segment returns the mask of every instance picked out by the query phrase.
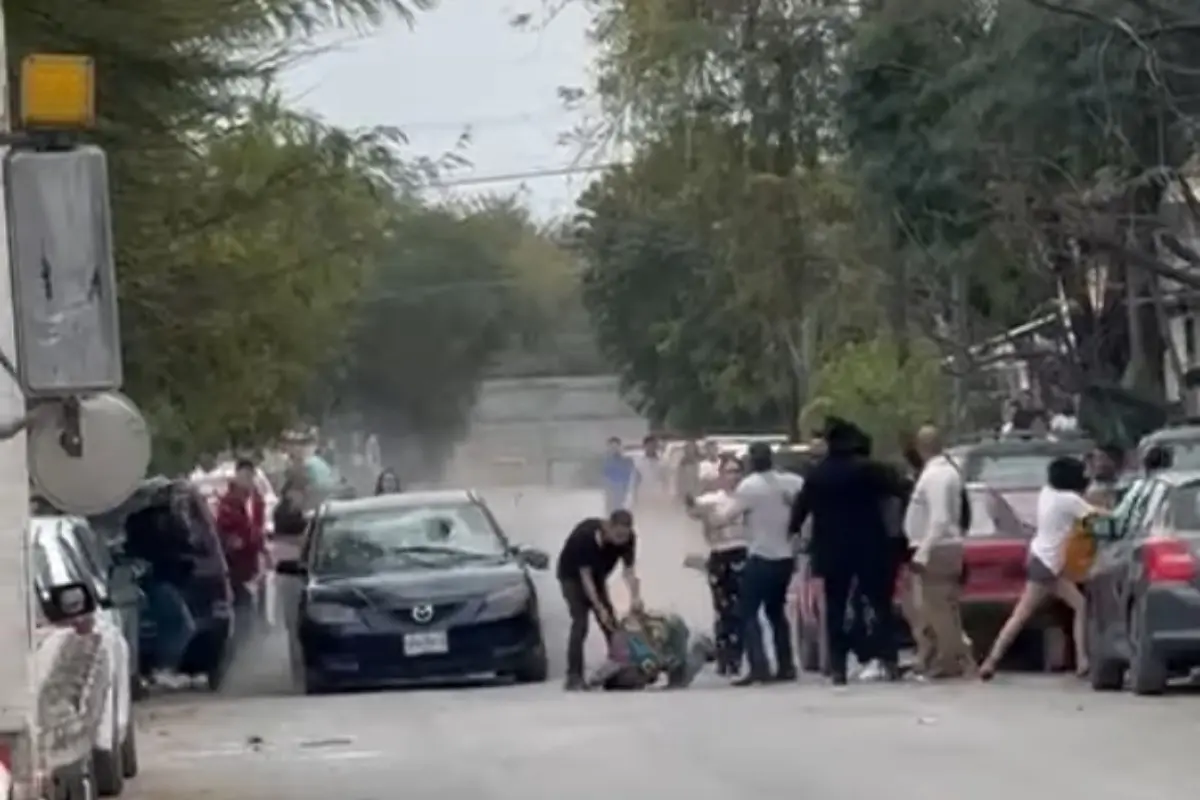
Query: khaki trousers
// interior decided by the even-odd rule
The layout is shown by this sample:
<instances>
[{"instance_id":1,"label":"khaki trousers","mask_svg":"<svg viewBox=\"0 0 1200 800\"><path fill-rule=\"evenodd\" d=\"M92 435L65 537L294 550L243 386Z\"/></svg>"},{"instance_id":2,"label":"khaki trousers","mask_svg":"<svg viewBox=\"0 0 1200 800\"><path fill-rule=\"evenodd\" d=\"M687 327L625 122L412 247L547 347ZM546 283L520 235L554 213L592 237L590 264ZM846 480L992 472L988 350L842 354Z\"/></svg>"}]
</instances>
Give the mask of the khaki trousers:
<instances>
[{"instance_id":1,"label":"khaki trousers","mask_svg":"<svg viewBox=\"0 0 1200 800\"><path fill-rule=\"evenodd\" d=\"M975 667L971 643L963 630L960 605L961 594L962 554L961 546L935 547L923 574L909 573L901 598L902 611L910 627L916 644L918 669L928 677L956 677L973 672Z\"/></svg>"}]
</instances>

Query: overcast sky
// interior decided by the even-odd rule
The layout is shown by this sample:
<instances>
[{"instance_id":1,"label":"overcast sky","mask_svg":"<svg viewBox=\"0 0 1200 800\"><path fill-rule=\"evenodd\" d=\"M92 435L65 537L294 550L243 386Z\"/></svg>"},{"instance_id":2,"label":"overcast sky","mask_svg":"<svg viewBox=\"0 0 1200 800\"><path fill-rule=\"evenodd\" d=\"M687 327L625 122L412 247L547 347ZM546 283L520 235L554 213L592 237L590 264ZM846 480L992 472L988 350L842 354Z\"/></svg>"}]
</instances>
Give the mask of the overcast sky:
<instances>
[{"instance_id":1,"label":"overcast sky","mask_svg":"<svg viewBox=\"0 0 1200 800\"><path fill-rule=\"evenodd\" d=\"M560 86L586 87L590 53L586 38L587 16L580 4L567 8L543 31L517 31L508 23L516 14L536 10L539 0L441 0L439 9L419 15L415 29L394 22L369 37L339 39L337 48L296 67L286 76L285 91L290 101L342 127L396 125L409 136L412 153L434 157L452 148L467 129L472 141L464 154L472 164L451 178L474 179L569 166L577 155L573 148L561 146L555 141L576 122L576 115L563 109L556 92ZM543 219L569 213L587 175L500 181L453 189L457 192L522 190L530 207Z\"/></svg>"}]
</instances>

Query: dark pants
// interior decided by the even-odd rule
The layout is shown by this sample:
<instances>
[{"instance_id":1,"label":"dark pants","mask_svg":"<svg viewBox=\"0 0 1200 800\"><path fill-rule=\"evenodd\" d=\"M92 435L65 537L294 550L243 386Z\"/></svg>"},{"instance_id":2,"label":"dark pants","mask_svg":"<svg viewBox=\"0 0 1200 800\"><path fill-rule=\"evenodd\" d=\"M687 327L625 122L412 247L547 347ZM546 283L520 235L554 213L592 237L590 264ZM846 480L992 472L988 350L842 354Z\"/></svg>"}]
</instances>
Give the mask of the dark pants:
<instances>
[{"instance_id":1,"label":"dark pants","mask_svg":"<svg viewBox=\"0 0 1200 800\"><path fill-rule=\"evenodd\" d=\"M783 676L795 675L795 665L791 642L790 628L785 613L786 597L794 567L794 559L766 559L752 555L747 560L743 569L740 590L739 616L741 621L743 642L751 676L759 679L769 677L769 665L766 657L758 614L762 609L772 629L778 673Z\"/></svg>"},{"instance_id":2,"label":"dark pants","mask_svg":"<svg viewBox=\"0 0 1200 800\"><path fill-rule=\"evenodd\" d=\"M589 616L595 612L586 594L581 580L560 580L561 590L568 609L571 621L567 650L567 678L572 679L584 677L584 663L583 650L589 627ZM604 582L597 582L596 587L600 601L611 618L615 618L615 613ZM606 638L612 633L603 628Z\"/></svg>"},{"instance_id":3,"label":"dark pants","mask_svg":"<svg viewBox=\"0 0 1200 800\"><path fill-rule=\"evenodd\" d=\"M743 547L734 549L711 552L707 565L707 572L714 610L714 637L718 670L723 673L735 673L740 670L743 652L741 623L739 614L740 584L747 557L747 550Z\"/></svg>"},{"instance_id":4,"label":"dark pants","mask_svg":"<svg viewBox=\"0 0 1200 800\"><path fill-rule=\"evenodd\" d=\"M830 670L835 675L844 676L847 668L847 657L852 647L859 652L860 657L877 658L886 665L894 666L898 659L893 606L894 570L885 558L877 562L840 566L827 572L824 577L826 629L830 650ZM869 623L855 626L853 631L846 623L853 591L863 605L855 614L864 624L866 613L871 617Z\"/></svg>"},{"instance_id":5,"label":"dark pants","mask_svg":"<svg viewBox=\"0 0 1200 800\"><path fill-rule=\"evenodd\" d=\"M175 671L179 669L189 645L196 632L196 624L181 590L173 584L163 581L152 581L144 587L147 611L155 627L155 650L152 661L157 669Z\"/></svg>"}]
</instances>

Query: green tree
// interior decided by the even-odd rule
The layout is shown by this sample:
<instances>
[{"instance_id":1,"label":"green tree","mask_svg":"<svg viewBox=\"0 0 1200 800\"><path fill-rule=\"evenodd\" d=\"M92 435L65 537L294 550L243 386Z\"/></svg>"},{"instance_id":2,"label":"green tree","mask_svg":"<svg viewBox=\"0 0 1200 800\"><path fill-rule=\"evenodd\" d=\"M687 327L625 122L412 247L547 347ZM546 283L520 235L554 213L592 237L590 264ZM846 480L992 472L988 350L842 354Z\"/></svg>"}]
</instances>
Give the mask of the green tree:
<instances>
[{"instance_id":1,"label":"green tree","mask_svg":"<svg viewBox=\"0 0 1200 800\"><path fill-rule=\"evenodd\" d=\"M348 307L390 232L385 224L395 195L404 191L408 177L395 159L395 138L382 131L351 135L283 111L268 88L279 69L300 55L313 35L339 27L376 25L388 14L409 18L430 0L249 0L182 2L178 0L58 0L19 2L6 5L10 57L15 62L30 52L80 52L93 56L97 63L99 124L95 137L109 152L128 391L150 414L163 467L179 466L199 450L226 445L231 437L259 439L272 437L293 415L300 391L330 341L338 338Z\"/></svg>"},{"instance_id":2,"label":"green tree","mask_svg":"<svg viewBox=\"0 0 1200 800\"><path fill-rule=\"evenodd\" d=\"M522 228L523 212L510 204L480 208L426 207L413 204L390 223L391 242L354 313L354 323L345 349L338 354L332 367L334 397L327 411L358 416L369 429L378 433L391 458L403 450L403 442L424 437L426 458L437 458L466 422L479 382L492 362L517 338L536 335L543 320L537 315L545 286L524 270L530 247L535 247Z\"/></svg>"}]
</instances>

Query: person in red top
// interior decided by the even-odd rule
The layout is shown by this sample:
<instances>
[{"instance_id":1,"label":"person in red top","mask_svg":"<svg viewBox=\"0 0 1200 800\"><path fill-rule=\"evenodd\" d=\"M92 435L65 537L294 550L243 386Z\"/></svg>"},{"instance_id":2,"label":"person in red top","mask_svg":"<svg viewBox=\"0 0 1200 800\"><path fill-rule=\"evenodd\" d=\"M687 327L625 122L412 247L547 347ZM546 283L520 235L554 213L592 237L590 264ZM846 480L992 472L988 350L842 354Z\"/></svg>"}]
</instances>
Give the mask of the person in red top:
<instances>
[{"instance_id":1,"label":"person in red top","mask_svg":"<svg viewBox=\"0 0 1200 800\"><path fill-rule=\"evenodd\" d=\"M255 486L256 467L250 460L239 460L236 465L235 474L226 491L218 501L216 524L228 566L236 603L240 608L253 603L253 587L261 578L261 567L266 553L265 500Z\"/></svg>"}]
</instances>

